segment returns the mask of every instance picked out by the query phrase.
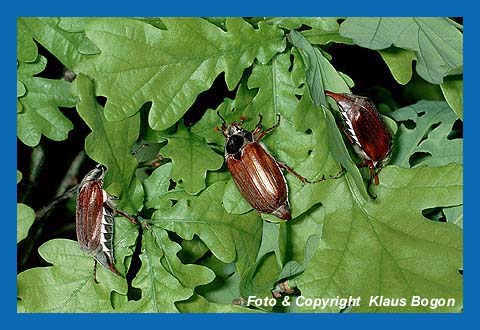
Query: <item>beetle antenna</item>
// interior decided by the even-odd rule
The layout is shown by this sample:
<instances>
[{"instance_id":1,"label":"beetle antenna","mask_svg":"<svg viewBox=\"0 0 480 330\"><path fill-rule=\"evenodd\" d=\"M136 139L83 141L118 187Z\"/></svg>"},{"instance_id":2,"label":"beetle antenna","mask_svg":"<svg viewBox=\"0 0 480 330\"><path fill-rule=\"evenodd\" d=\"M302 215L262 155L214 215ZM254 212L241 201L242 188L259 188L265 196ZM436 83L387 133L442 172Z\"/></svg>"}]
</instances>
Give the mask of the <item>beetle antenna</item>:
<instances>
[{"instance_id":1,"label":"beetle antenna","mask_svg":"<svg viewBox=\"0 0 480 330\"><path fill-rule=\"evenodd\" d=\"M222 121L222 124L225 125L226 125L226 121L222 115L221 115L219 111L216 112L218 116L219 116Z\"/></svg>"},{"instance_id":2,"label":"beetle antenna","mask_svg":"<svg viewBox=\"0 0 480 330\"><path fill-rule=\"evenodd\" d=\"M219 116L222 121L222 128L223 130L226 126L226 121L223 116L218 112L220 111L217 111L217 115Z\"/></svg>"}]
</instances>

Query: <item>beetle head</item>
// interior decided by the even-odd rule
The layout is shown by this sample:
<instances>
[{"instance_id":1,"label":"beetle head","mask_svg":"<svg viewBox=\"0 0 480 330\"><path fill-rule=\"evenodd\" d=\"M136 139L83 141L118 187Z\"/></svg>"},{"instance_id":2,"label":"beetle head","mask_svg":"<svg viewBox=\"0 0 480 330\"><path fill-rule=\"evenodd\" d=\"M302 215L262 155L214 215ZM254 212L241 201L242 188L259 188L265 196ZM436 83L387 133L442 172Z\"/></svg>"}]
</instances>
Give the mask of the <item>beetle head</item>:
<instances>
[{"instance_id":1,"label":"beetle head","mask_svg":"<svg viewBox=\"0 0 480 330\"><path fill-rule=\"evenodd\" d=\"M103 180L105 174L107 169L105 165L101 164L97 164L94 169L87 173L83 180L83 182L88 181L94 181Z\"/></svg>"}]
</instances>

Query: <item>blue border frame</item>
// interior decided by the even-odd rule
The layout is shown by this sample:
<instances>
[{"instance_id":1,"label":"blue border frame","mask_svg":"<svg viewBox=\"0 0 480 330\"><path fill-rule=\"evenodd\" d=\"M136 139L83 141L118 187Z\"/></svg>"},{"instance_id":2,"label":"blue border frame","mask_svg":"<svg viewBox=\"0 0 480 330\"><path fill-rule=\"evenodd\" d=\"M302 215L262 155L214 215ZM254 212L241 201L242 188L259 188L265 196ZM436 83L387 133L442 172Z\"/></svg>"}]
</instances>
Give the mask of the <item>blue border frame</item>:
<instances>
[{"instance_id":1,"label":"blue border frame","mask_svg":"<svg viewBox=\"0 0 480 330\"><path fill-rule=\"evenodd\" d=\"M465 326L470 321L479 323L475 316L478 288L476 284L478 276L476 252L471 245L478 231L479 222L473 215L472 202L475 195L474 165L476 157L473 152L476 148L474 134L478 128L473 127L478 119L478 110L471 95L474 91L478 69L475 46L478 42L478 25L474 7L465 1L430 0L426 1L403 0L397 3L377 0L368 2L348 0L329 2L306 0L300 2L286 1L259 1L243 0L233 4L222 1L184 1L167 4L156 1L138 1L122 4L117 1L95 1L85 0L80 2L50 1L35 2L28 0L20 3L21 7L5 9L1 23L7 51L2 52L4 72L3 86L4 100L8 100L2 115L7 116L1 133L7 156L2 164L6 185L1 191L2 203L7 212L3 214L3 225L6 235L6 252L3 256L6 264L1 275L4 285L1 310L5 326L9 320L14 327L39 327L79 329L89 327L107 327L118 328L138 326L140 322L152 322L152 326L160 328L206 327L245 328L251 326L277 328L314 326L319 327L349 328L385 326L389 328L402 328L406 326L425 327L440 329ZM16 218L16 114L12 109L16 108L13 96L15 85L12 81L16 74L16 16L98 16L313 16L464 16L464 60L467 73L464 77L464 174L466 178L464 188L464 246L464 264L468 265L464 283L464 312L459 314L271 314L262 315L240 314L80 314L16 314Z\"/></svg>"}]
</instances>

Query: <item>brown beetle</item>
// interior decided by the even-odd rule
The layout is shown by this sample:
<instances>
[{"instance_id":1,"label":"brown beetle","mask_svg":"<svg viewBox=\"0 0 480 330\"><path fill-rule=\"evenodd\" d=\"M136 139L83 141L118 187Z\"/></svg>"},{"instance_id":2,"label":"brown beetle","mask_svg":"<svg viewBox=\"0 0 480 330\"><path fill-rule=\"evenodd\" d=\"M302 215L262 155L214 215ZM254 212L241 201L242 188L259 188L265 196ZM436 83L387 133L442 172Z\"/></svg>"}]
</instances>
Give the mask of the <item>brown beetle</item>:
<instances>
[{"instance_id":1,"label":"brown beetle","mask_svg":"<svg viewBox=\"0 0 480 330\"><path fill-rule=\"evenodd\" d=\"M280 115L275 126L262 131L261 121L263 116L259 115L259 121L254 131L252 132L245 130L241 127L243 120L239 123L234 122L227 126L223 117L217 112L222 121L222 131L226 139L225 146L225 157L228 168L238 189L242 195L249 203L256 210L263 213L272 214L281 219L286 220L291 220L291 212L288 197L288 188L287 183L281 169L285 169L297 177L302 183L310 182L285 164L278 161L268 152L266 148L260 141L264 136L279 126L280 120Z\"/></svg>"},{"instance_id":2,"label":"brown beetle","mask_svg":"<svg viewBox=\"0 0 480 330\"><path fill-rule=\"evenodd\" d=\"M110 270L115 274L119 274L114 266L113 245L114 216L117 213L129 219L134 224L138 223L133 217L122 211L117 209L112 197L103 188L103 178L107 169L104 165L99 164L85 176L79 185L78 190L76 208L76 228L77 238L80 245L81 249L93 255L95 261L94 266L94 280L96 283L96 267L97 261Z\"/></svg>"},{"instance_id":3,"label":"brown beetle","mask_svg":"<svg viewBox=\"0 0 480 330\"><path fill-rule=\"evenodd\" d=\"M352 144L356 153L365 161L357 166L368 166L370 170L370 178L374 179L375 185L379 185L378 173L379 169L389 161L393 146L393 139L389 130L382 119L380 114L373 103L367 98L350 94L334 93L329 91L325 91L326 95L332 97L337 103L345 125L344 133Z\"/></svg>"}]
</instances>

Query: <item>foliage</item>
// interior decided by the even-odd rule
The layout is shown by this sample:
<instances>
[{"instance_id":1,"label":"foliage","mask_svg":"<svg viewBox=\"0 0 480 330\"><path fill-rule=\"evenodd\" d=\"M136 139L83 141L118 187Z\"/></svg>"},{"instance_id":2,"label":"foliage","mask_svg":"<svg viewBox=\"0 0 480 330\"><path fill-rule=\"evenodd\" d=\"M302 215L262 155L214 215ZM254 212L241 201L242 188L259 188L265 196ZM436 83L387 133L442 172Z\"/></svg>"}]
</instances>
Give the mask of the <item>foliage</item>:
<instances>
[{"instance_id":1,"label":"foliage","mask_svg":"<svg viewBox=\"0 0 480 330\"><path fill-rule=\"evenodd\" d=\"M118 199L118 208L139 217L138 227L118 216L115 220L114 251L119 277L99 265L96 284L93 280L93 257L82 252L76 242L65 238L49 239L37 251L49 265L39 265L20 272L17 278L18 311L32 312L341 312L343 307L335 304L322 309L299 305L281 306L282 297L275 306L247 306L248 296L271 297L277 282L287 282L297 296L312 298L361 297L362 304L348 308L352 312L404 312L459 311L463 308L462 273L463 183L462 32L453 20L439 18L228 18L18 18L17 115L19 140L28 147L41 146L45 138L68 143L77 137L67 135L81 124L89 128L83 146L88 157L109 167L103 187ZM426 96L401 105L391 96L378 105L395 135L394 150L390 163L379 172L380 185L370 185L368 171L357 168L358 158L337 124L338 107L323 91L351 93L363 80L351 78L334 66L337 45L378 53L399 87L423 79L443 93L444 99L433 101ZM291 173L286 174L293 220L285 223L271 215L259 214L242 198L223 163L224 136L214 128L222 124L217 112L229 123L245 117L244 128L253 130L261 113L265 129L274 125L280 116L280 125L262 140L272 155L312 181L325 177L325 181L303 184ZM368 304L371 295L391 298L455 298L455 306L379 306ZM74 82L41 76L48 64L44 50L76 74ZM28 236L36 211L22 203L18 204L17 243ZM196 105L202 95L214 95L218 81L224 82L227 92L218 103L210 102L203 113ZM68 112L77 113L80 124L73 124ZM132 155L143 142L149 146ZM17 170L17 183L25 181ZM194 120L188 119L193 111L199 116Z\"/></svg>"}]
</instances>

